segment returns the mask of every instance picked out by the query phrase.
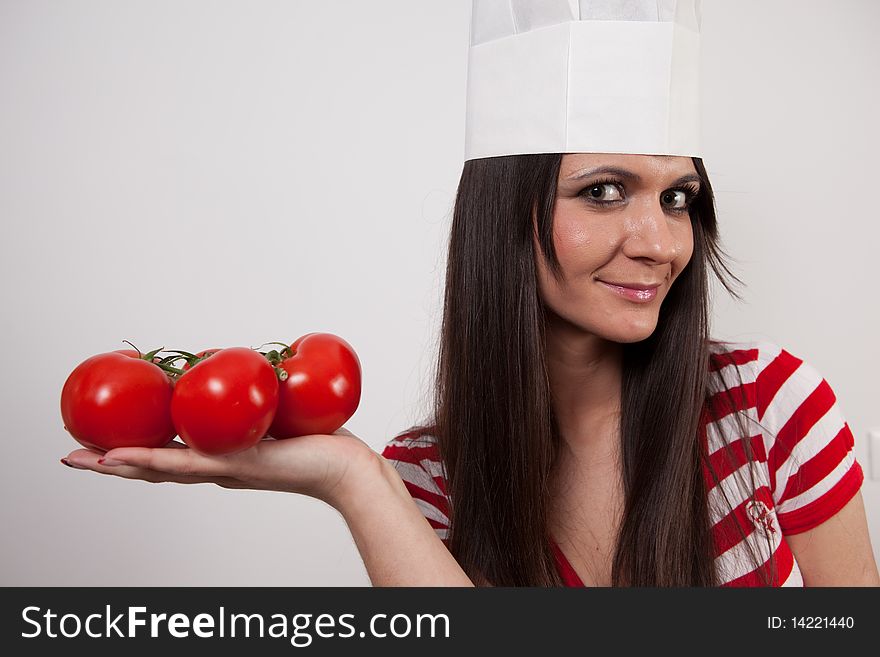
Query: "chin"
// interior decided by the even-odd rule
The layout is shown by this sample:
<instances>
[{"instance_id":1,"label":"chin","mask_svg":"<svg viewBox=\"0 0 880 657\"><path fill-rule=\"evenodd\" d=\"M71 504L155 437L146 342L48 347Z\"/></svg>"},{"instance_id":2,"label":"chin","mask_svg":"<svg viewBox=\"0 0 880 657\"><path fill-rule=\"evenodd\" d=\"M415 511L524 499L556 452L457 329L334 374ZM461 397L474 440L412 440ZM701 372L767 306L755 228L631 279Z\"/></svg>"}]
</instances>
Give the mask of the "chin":
<instances>
[{"instance_id":1,"label":"chin","mask_svg":"<svg viewBox=\"0 0 880 657\"><path fill-rule=\"evenodd\" d=\"M650 337L656 329L657 324L656 320L651 322L637 323L633 323L621 326L609 327L607 331L603 331L599 334L607 340L619 343L633 343L642 341Z\"/></svg>"}]
</instances>

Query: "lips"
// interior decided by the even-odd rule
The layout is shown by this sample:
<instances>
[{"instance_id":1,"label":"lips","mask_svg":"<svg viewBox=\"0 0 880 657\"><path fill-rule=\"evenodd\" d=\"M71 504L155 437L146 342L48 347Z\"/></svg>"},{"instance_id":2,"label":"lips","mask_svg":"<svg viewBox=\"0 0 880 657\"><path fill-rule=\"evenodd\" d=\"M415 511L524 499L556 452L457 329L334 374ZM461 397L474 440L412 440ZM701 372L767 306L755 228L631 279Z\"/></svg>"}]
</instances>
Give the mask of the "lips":
<instances>
[{"instance_id":1,"label":"lips","mask_svg":"<svg viewBox=\"0 0 880 657\"><path fill-rule=\"evenodd\" d=\"M661 283L648 283L622 282L614 282L597 279L600 282L613 286L623 288L629 288L629 289L645 291L655 289L661 285Z\"/></svg>"},{"instance_id":2,"label":"lips","mask_svg":"<svg viewBox=\"0 0 880 657\"><path fill-rule=\"evenodd\" d=\"M597 278L597 282L613 293L632 302L641 303L649 302L656 298L660 283L619 282L607 282Z\"/></svg>"}]
</instances>

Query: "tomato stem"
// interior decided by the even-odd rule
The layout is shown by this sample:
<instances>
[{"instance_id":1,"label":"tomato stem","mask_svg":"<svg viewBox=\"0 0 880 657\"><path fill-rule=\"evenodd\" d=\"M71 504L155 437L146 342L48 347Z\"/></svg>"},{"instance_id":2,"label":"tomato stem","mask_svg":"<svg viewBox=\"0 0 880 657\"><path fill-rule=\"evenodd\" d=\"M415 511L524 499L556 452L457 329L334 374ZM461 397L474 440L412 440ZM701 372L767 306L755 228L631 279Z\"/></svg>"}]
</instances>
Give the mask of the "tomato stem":
<instances>
[{"instance_id":1,"label":"tomato stem","mask_svg":"<svg viewBox=\"0 0 880 657\"><path fill-rule=\"evenodd\" d=\"M138 352L140 358L144 357L143 356L142 352L134 345L130 342L126 340L123 340L123 342L128 344Z\"/></svg>"},{"instance_id":2,"label":"tomato stem","mask_svg":"<svg viewBox=\"0 0 880 657\"><path fill-rule=\"evenodd\" d=\"M287 358L293 355L293 351L291 349L289 344L280 342L267 342L260 346L262 347L268 345L276 345L284 347L280 352L274 350L268 353L280 353L280 357L282 360ZM262 351L263 355L268 355Z\"/></svg>"},{"instance_id":3,"label":"tomato stem","mask_svg":"<svg viewBox=\"0 0 880 657\"><path fill-rule=\"evenodd\" d=\"M180 354L185 357L188 358L196 358L196 355L186 351L178 350L165 350L169 353L175 353Z\"/></svg>"},{"instance_id":4,"label":"tomato stem","mask_svg":"<svg viewBox=\"0 0 880 657\"><path fill-rule=\"evenodd\" d=\"M155 364L163 370L170 373L181 375L185 373L184 370L177 368L160 361L155 363Z\"/></svg>"},{"instance_id":5,"label":"tomato stem","mask_svg":"<svg viewBox=\"0 0 880 657\"><path fill-rule=\"evenodd\" d=\"M157 354L163 350L163 348L158 348L146 354L141 356L141 358L148 361L152 361Z\"/></svg>"},{"instance_id":6,"label":"tomato stem","mask_svg":"<svg viewBox=\"0 0 880 657\"><path fill-rule=\"evenodd\" d=\"M266 342L259 346L262 347L268 345L277 345L285 347L289 346L285 343L279 342Z\"/></svg>"}]
</instances>

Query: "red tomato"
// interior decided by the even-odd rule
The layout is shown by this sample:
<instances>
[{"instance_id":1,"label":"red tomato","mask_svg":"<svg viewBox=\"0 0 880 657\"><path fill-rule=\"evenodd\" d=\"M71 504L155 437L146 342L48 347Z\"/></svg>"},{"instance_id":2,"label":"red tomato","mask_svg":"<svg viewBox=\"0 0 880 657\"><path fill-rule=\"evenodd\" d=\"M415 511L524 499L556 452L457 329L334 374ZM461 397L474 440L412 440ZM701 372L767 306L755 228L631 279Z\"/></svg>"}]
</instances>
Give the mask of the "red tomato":
<instances>
[{"instance_id":1,"label":"red tomato","mask_svg":"<svg viewBox=\"0 0 880 657\"><path fill-rule=\"evenodd\" d=\"M234 347L220 350L210 357L191 368L177 380L171 402L171 415L178 434L188 446L206 455L230 454L251 447L262 439L275 415L278 398L278 380L274 368L260 352L244 347Z\"/></svg>"},{"instance_id":2,"label":"red tomato","mask_svg":"<svg viewBox=\"0 0 880 657\"><path fill-rule=\"evenodd\" d=\"M327 333L309 333L299 338L291 345L292 355L281 362L278 366L288 372L288 378L279 384L278 409L268 434L279 439L311 434L329 434L340 428L353 414L358 407L361 391L361 370L359 360L353 348L343 338Z\"/></svg>"},{"instance_id":3,"label":"red tomato","mask_svg":"<svg viewBox=\"0 0 880 657\"><path fill-rule=\"evenodd\" d=\"M61 397L61 412L66 430L83 446L104 451L118 447L162 447L177 435L171 420L170 407L173 391L173 383L161 368L130 354L111 352L93 356L85 360L70 373L63 387Z\"/></svg>"},{"instance_id":4,"label":"red tomato","mask_svg":"<svg viewBox=\"0 0 880 657\"><path fill-rule=\"evenodd\" d=\"M212 355L216 353L222 349L217 348L212 349L207 349L199 352L195 354L197 357L201 358ZM184 363L181 369L184 371L191 369L188 363Z\"/></svg>"}]
</instances>

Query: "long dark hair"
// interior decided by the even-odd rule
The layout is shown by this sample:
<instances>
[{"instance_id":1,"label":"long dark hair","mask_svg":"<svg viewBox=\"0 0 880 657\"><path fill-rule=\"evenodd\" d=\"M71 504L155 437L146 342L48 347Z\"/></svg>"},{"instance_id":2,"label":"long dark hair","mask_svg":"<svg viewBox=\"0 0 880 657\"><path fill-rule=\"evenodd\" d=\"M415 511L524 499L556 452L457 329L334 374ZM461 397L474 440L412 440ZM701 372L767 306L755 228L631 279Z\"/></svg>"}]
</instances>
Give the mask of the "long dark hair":
<instances>
[{"instance_id":1,"label":"long dark hair","mask_svg":"<svg viewBox=\"0 0 880 657\"><path fill-rule=\"evenodd\" d=\"M444 306L433 400L433 420L413 429L436 436L451 510L447 547L473 581L502 586L558 586L562 583L550 545L548 522L550 476L561 440L551 398L545 355L545 311L538 292L532 231L536 216L539 241L551 272L558 277L561 271L553 245L553 209L562 154L527 154L466 161L456 195L448 254ZM662 304L658 326L648 339L624 346L620 433L625 501L612 568L614 586L709 586L719 584L703 466L718 481L699 431L709 397L722 391L709 389L709 270L736 296L732 275L719 244L713 193L701 159L692 158L703 184L691 208L695 251ZM753 552L751 557L767 582L761 558ZM744 484L754 497L755 481ZM751 462L750 445L743 441Z\"/></svg>"}]
</instances>

